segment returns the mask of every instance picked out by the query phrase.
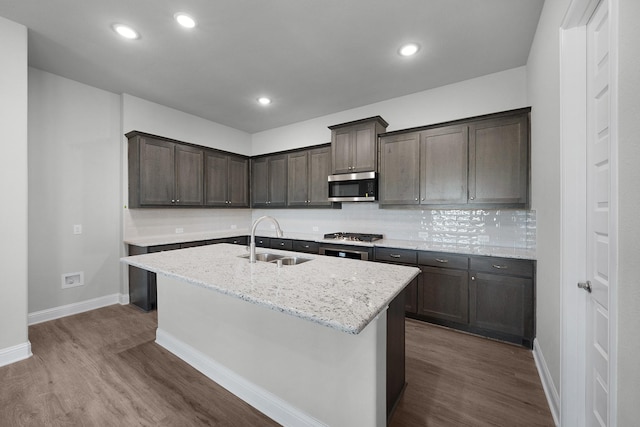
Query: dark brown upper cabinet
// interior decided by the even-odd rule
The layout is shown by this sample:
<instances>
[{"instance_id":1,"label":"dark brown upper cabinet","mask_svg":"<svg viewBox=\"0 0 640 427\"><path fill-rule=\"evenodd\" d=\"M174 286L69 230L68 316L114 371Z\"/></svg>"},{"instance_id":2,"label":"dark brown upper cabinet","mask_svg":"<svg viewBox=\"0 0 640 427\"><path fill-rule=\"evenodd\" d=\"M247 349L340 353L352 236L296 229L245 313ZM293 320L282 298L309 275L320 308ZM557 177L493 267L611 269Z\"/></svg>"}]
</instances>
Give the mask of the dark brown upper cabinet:
<instances>
[{"instance_id":1,"label":"dark brown upper cabinet","mask_svg":"<svg viewBox=\"0 0 640 427\"><path fill-rule=\"evenodd\" d=\"M381 153L380 158L379 203L383 205L408 204L419 204L420 184L420 134L416 132L385 137L380 138L379 148Z\"/></svg>"},{"instance_id":2,"label":"dark brown upper cabinet","mask_svg":"<svg viewBox=\"0 0 640 427\"><path fill-rule=\"evenodd\" d=\"M318 148L290 153L288 155L288 166L287 205L291 207L321 207L331 206L331 202L328 201L328 183L327 178L331 171L331 154L330 147L326 147Z\"/></svg>"},{"instance_id":3,"label":"dark brown upper cabinet","mask_svg":"<svg viewBox=\"0 0 640 427\"><path fill-rule=\"evenodd\" d=\"M333 174L373 171L377 171L377 136L385 131L388 125L386 121L379 116L373 117L356 121L330 126L332 133L331 145L332 151L332 170Z\"/></svg>"},{"instance_id":4,"label":"dark brown upper cabinet","mask_svg":"<svg viewBox=\"0 0 640 427\"><path fill-rule=\"evenodd\" d=\"M255 158L251 160L251 169L252 183L251 187L252 195L252 207L261 208L287 207L287 179L288 159L286 154L273 155Z\"/></svg>"},{"instance_id":5,"label":"dark brown upper cabinet","mask_svg":"<svg viewBox=\"0 0 640 427\"><path fill-rule=\"evenodd\" d=\"M469 124L469 204L504 204L525 205L528 201L529 151L529 136L528 115L522 114L514 116L485 120Z\"/></svg>"},{"instance_id":6,"label":"dark brown upper cabinet","mask_svg":"<svg viewBox=\"0 0 640 427\"><path fill-rule=\"evenodd\" d=\"M205 198L204 205L211 207L249 208L249 160L245 157L236 156L215 151L206 150L205 155L204 186Z\"/></svg>"},{"instance_id":7,"label":"dark brown upper cabinet","mask_svg":"<svg viewBox=\"0 0 640 427\"><path fill-rule=\"evenodd\" d=\"M129 204L130 208L143 207L178 206L203 206L203 183L204 149L180 144L148 135L136 133L130 133L126 135L129 139L128 153L129 157Z\"/></svg>"},{"instance_id":8,"label":"dark brown upper cabinet","mask_svg":"<svg viewBox=\"0 0 640 427\"><path fill-rule=\"evenodd\" d=\"M380 163L380 205L417 205L436 208L451 207L462 208L527 208L529 201L529 108L482 117L385 134L379 137Z\"/></svg>"},{"instance_id":9,"label":"dark brown upper cabinet","mask_svg":"<svg viewBox=\"0 0 640 427\"><path fill-rule=\"evenodd\" d=\"M426 205L439 205L462 204L467 203L468 167L468 126L449 126L447 127L428 130L421 133L420 179L421 187L420 203Z\"/></svg>"}]
</instances>

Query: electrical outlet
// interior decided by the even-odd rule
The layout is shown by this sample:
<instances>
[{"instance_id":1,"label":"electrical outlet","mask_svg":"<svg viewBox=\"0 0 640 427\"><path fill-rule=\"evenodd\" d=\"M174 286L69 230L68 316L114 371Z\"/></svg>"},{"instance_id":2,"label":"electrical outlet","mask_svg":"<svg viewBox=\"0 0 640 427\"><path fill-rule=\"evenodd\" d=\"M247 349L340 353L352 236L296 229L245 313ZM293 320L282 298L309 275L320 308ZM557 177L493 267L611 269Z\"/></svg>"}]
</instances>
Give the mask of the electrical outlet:
<instances>
[{"instance_id":1,"label":"electrical outlet","mask_svg":"<svg viewBox=\"0 0 640 427\"><path fill-rule=\"evenodd\" d=\"M418 237L421 238L428 238L429 236L428 232L418 232Z\"/></svg>"},{"instance_id":2,"label":"electrical outlet","mask_svg":"<svg viewBox=\"0 0 640 427\"><path fill-rule=\"evenodd\" d=\"M83 286L84 284L84 276L83 272L76 272L72 273L68 273L62 274L61 279L62 283L61 284L62 289L74 287Z\"/></svg>"},{"instance_id":3,"label":"electrical outlet","mask_svg":"<svg viewBox=\"0 0 640 427\"><path fill-rule=\"evenodd\" d=\"M77 235L82 234L82 225L80 224L75 224L77 225L73 225L73 234Z\"/></svg>"},{"instance_id":4,"label":"electrical outlet","mask_svg":"<svg viewBox=\"0 0 640 427\"><path fill-rule=\"evenodd\" d=\"M319 227L315 226L313 228L312 226L312 230L315 232L318 232L319 231Z\"/></svg>"},{"instance_id":5,"label":"electrical outlet","mask_svg":"<svg viewBox=\"0 0 640 427\"><path fill-rule=\"evenodd\" d=\"M233 229L237 229L237 225L234 224L230 226L232 230Z\"/></svg>"},{"instance_id":6,"label":"electrical outlet","mask_svg":"<svg viewBox=\"0 0 640 427\"><path fill-rule=\"evenodd\" d=\"M180 234L184 232L184 228L176 228L175 231L176 234Z\"/></svg>"}]
</instances>

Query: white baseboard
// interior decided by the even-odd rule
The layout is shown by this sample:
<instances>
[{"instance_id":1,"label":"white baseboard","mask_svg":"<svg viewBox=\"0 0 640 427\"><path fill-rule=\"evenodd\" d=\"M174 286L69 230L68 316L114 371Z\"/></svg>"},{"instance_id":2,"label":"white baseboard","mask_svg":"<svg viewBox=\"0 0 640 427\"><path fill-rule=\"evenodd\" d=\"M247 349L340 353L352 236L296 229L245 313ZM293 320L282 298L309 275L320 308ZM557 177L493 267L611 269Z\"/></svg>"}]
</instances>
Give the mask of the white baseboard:
<instances>
[{"instance_id":1,"label":"white baseboard","mask_svg":"<svg viewBox=\"0 0 640 427\"><path fill-rule=\"evenodd\" d=\"M560 414L559 410L560 406L560 398L557 390L554 385L543 354L537 339L534 339L533 352L534 359L542 384L551 412L555 425L559 427Z\"/></svg>"},{"instance_id":2,"label":"white baseboard","mask_svg":"<svg viewBox=\"0 0 640 427\"><path fill-rule=\"evenodd\" d=\"M122 305L126 305L130 303L129 294L119 294L119 303Z\"/></svg>"},{"instance_id":3,"label":"white baseboard","mask_svg":"<svg viewBox=\"0 0 640 427\"><path fill-rule=\"evenodd\" d=\"M32 356L31 347L31 343L28 341L24 343L3 349L0 349L0 367L11 364L18 361L26 359Z\"/></svg>"},{"instance_id":4,"label":"white baseboard","mask_svg":"<svg viewBox=\"0 0 640 427\"><path fill-rule=\"evenodd\" d=\"M156 332L156 343L163 347L180 358L212 380L252 406L282 425L289 426L327 427L323 423L314 418L264 389L249 381L168 333L158 328Z\"/></svg>"},{"instance_id":5,"label":"white baseboard","mask_svg":"<svg viewBox=\"0 0 640 427\"><path fill-rule=\"evenodd\" d=\"M88 311L115 304L128 304L128 294L126 297L122 294L113 294L105 296L66 305L43 310L31 313L28 314L28 324L32 325Z\"/></svg>"}]
</instances>

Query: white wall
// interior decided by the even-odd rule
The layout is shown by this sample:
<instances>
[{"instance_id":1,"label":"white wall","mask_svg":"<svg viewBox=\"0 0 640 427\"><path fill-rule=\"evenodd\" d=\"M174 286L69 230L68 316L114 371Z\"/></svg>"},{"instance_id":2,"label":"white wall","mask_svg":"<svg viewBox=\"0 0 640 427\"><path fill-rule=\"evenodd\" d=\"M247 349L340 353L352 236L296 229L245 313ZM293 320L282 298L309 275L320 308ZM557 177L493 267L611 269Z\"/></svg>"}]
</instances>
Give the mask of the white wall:
<instances>
[{"instance_id":1,"label":"white wall","mask_svg":"<svg viewBox=\"0 0 640 427\"><path fill-rule=\"evenodd\" d=\"M640 38L640 28L636 20L640 15L640 3L636 0L619 0L619 62L619 101L618 105L619 123L619 169L618 174L619 196L619 210L618 221L619 227L618 326L618 426L636 425L640 417L640 372L638 358L640 351L640 281L640 227L638 223L638 214L640 210L640 196L638 196L638 183L640 183L640 119L640 59L637 43Z\"/></svg>"},{"instance_id":2,"label":"white wall","mask_svg":"<svg viewBox=\"0 0 640 427\"><path fill-rule=\"evenodd\" d=\"M560 26L570 0L550 1L545 2L527 63L528 89L528 98L532 108L532 208L536 210L537 228L537 289L537 326L536 335L557 394L560 384L560 333L561 329L560 304L561 300L560 287L561 281L560 258L560 188L560 135L559 30Z\"/></svg>"},{"instance_id":3,"label":"white wall","mask_svg":"<svg viewBox=\"0 0 640 427\"><path fill-rule=\"evenodd\" d=\"M124 133L136 130L166 137L182 141L245 155L251 155L251 137L248 133L232 128L189 114L158 104L126 94L122 94L123 111L122 124Z\"/></svg>"},{"instance_id":4,"label":"white wall","mask_svg":"<svg viewBox=\"0 0 640 427\"><path fill-rule=\"evenodd\" d=\"M527 99L527 76L525 67L519 67L501 72L377 103L258 133L252 135L252 155L256 155L331 142L331 134L328 126L379 115L389 123L388 131L432 124L529 106Z\"/></svg>"},{"instance_id":5,"label":"white wall","mask_svg":"<svg viewBox=\"0 0 640 427\"><path fill-rule=\"evenodd\" d=\"M174 109L125 94L122 97L122 112L123 134L122 138L123 154L122 162L123 206L128 205L127 140L124 134L134 130L141 131L182 141L245 155L251 155L251 135L247 133L200 118ZM123 209L123 232L125 238L153 236L175 233L175 228L182 228L186 234L207 231L226 230L236 225L240 230L250 227L251 213L246 209Z\"/></svg>"},{"instance_id":6,"label":"white wall","mask_svg":"<svg viewBox=\"0 0 640 427\"><path fill-rule=\"evenodd\" d=\"M119 293L120 271L119 261L121 244L120 217L120 117L120 96L29 67L29 313ZM84 271L85 286L61 289L61 274ZM77 224L82 225L82 234L74 235L72 227Z\"/></svg>"},{"instance_id":7,"label":"white wall","mask_svg":"<svg viewBox=\"0 0 640 427\"><path fill-rule=\"evenodd\" d=\"M27 214L28 204L27 167L27 97L27 28L0 17L0 55L2 62L0 69L0 125L3 140L0 161L0 185L3 201L0 211L0 233L3 243L0 249L0 270L2 274L0 281L0 366L30 356L27 327L27 289L28 285L27 252L28 233Z\"/></svg>"}]
</instances>

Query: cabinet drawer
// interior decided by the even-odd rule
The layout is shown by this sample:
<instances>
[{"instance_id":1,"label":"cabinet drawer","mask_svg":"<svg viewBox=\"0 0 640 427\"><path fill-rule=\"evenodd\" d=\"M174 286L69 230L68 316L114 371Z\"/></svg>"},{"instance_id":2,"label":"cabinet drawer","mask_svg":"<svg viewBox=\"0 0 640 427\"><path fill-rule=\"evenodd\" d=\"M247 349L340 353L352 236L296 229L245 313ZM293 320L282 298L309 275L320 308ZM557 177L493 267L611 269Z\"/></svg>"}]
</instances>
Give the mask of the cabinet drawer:
<instances>
[{"instance_id":1,"label":"cabinet drawer","mask_svg":"<svg viewBox=\"0 0 640 427\"><path fill-rule=\"evenodd\" d=\"M270 246L271 239L269 238L261 237L257 237L256 235L255 239L255 243L256 247L265 247L269 248Z\"/></svg>"},{"instance_id":2,"label":"cabinet drawer","mask_svg":"<svg viewBox=\"0 0 640 427\"><path fill-rule=\"evenodd\" d=\"M271 238L270 241L270 247L274 249L292 250L292 241L287 239L277 239Z\"/></svg>"},{"instance_id":3,"label":"cabinet drawer","mask_svg":"<svg viewBox=\"0 0 640 427\"><path fill-rule=\"evenodd\" d=\"M228 238L224 241L227 243L241 245L247 245L247 236L237 236L239 237L234 237Z\"/></svg>"},{"instance_id":4,"label":"cabinet drawer","mask_svg":"<svg viewBox=\"0 0 640 427\"><path fill-rule=\"evenodd\" d=\"M529 260L489 257L472 257L470 267L471 270L488 272L496 274L504 274L527 277L533 277L533 261Z\"/></svg>"},{"instance_id":5,"label":"cabinet drawer","mask_svg":"<svg viewBox=\"0 0 640 427\"><path fill-rule=\"evenodd\" d=\"M176 250L181 248L181 244L166 244L168 245L163 245L153 246L148 248L148 253L152 253L165 251Z\"/></svg>"},{"instance_id":6,"label":"cabinet drawer","mask_svg":"<svg viewBox=\"0 0 640 427\"><path fill-rule=\"evenodd\" d=\"M180 244L180 248L186 248L202 246L206 245L209 243L206 241L196 241L192 242L188 242L182 243Z\"/></svg>"},{"instance_id":7,"label":"cabinet drawer","mask_svg":"<svg viewBox=\"0 0 640 427\"><path fill-rule=\"evenodd\" d=\"M448 253L434 252L418 252L418 264L433 267L443 267L457 269L468 269L469 263L469 259L467 256Z\"/></svg>"},{"instance_id":8,"label":"cabinet drawer","mask_svg":"<svg viewBox=\"0 0 640 427\"><path fill-rule=\"evenodd\" d=\"M417 258L416 251L412 250L400 249L387 248L381 247L375 247L375 261L384 261L396 263L407 264L416 264Z\"/></svg>"},{"instance_id":9,"label":"cabinet drawer","mask_svg":"<svg viewBox=\"0 0 640 427\"><path fill-rule=\"evenodd\" d=\"M319 250L319 245L317 242L307 241L294 240L292 243L292 249L293 251L309 253L318 254Z\"/></svg>"}]
</instances>

